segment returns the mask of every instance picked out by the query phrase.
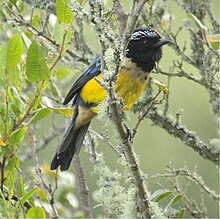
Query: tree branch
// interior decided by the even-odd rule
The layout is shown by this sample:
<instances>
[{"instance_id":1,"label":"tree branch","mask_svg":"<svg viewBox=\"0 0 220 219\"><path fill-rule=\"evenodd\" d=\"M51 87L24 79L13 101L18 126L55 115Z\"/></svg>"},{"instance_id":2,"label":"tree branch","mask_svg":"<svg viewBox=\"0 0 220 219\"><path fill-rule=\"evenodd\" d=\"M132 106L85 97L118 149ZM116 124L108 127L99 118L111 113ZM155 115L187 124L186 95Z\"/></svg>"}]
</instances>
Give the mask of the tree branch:
<instances>
[{"instance_id":1,"label":"tree branch","mask_svg":"<svg viewBox=\"0 0 220 219\"><path fill-rule=\"evenodd\" d=\"M93 218L92 217L92 215L91 208L89 202L89 192L88 188L86 184L86 182L82 165L78 156L75 156L73 160L74 162L74 166L76 170L76 180L77 178L80 193L80 197L82 209L84 214L84 218L89 219Z\"/></svg>"},{"instance_id":2,"label":"tree branch","mask_svg":"<svg viewBox=\"0 0 220 219\"><path fill-rule=\"evenodd\" d=\"M133 182L136 187L137 191L138 203L137 205L141 214L143 218L150 218L151 216L150 207L150 203L147 194L146 189L139 165L137 161L136 155L134 151L132 146L133 142L132 139L129 139L130 135L130 132L122 120L119 111L117 107L117 101L115 97L113 91L114 93L113 89L108 89L107 92L108 93L107 97L109 98L110 110L110 117L113 121L120 139L122 141L121 146L123 152L127 161L127 164L132 177Z\"/></svg>"},{"instance_id":3,"label":"tree branch","mask_svg":"<svg viewBox=\"0 0 220 219\"><path fill-rule=\"evenodd\" d=\"M15 17L13 20L13 21L22 26L24 26L32 33L36 36L40 37L52 44L58 50L60 50L60 45L54 40L50 37L48 36L43 32L39 30L35 27L20 17ZM71 50L67 49L66 49L64 57L69 61L72 61L72 59L77 60L75 61L81 62L87 64L89 64L89 60L84 57L81 57L72 52Z\"/></svg>"},{"instance_id":4,"label":"tree branch","mask_svg":"<svg viewBox=\"0 0 220 219\"><path fill-rule=\"evenodd\" d=\"M134 29L137 22L138 18L140 14L143 9L144 5L146 4L148 0L141 0L143 1L138 1L137 5L134 8L134 3L133 1L133 6L131 10L130 17L129 15L128 20L126 28L123 34L123 38L122 36L124 48L126 48L126 45L125 44L129 41L127 40L131 37L130 36Z\"/></svg>"},{"instance_id":5,"label":"tree branch","mask_svg":"<svg viewBox=\"0 0 220 219\"><path fill-rule=\"evenodd\" d=\"M154 124L162 128L171 135L179 139L186 145L187 145L195 151L201 156L206 159L207 159L216 165L218 165L220 160L220 157L219 150L215 147L211 145L200 140L198 136L197 136L193 133L182 126L181 124L177 123L175 124L171 119L167 118L165 118L161 115L155 109L148 113L147 116L150 120L151 119Z\"/></svg>"}]
</instances>

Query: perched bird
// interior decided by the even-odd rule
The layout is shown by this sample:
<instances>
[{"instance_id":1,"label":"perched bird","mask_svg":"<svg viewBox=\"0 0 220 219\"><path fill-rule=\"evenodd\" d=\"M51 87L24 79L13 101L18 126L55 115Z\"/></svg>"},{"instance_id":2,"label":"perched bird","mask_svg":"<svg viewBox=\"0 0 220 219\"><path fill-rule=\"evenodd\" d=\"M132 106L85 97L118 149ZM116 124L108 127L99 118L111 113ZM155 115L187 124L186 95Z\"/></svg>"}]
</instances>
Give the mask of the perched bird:
<instances>
[{"instance_id":1,"label":"perched bird","mask_svg":"<svg viewBox=\"0 0 220 219\"><path fill-rule=\"evenodd\" d=\"M74 114L68 128L65 132L64 136L52 161L50 169L52 170L57 169L60 165L60 170L64 171L68 169L74 155L79 153L82 144L91 121L97 114L97 107L106 97L106 91L97 80L102 81L101 66L101 58L99 55L82 73L72 86L63 103L65 105L69 103L73 98ZM162 46L171 42L169 40L161 38L158 32L152 29L139 29L134 31L129 41L126 52L124 66L121 67L116 81L115 90L123 100L125 110L129 110L141 95L147 83L148 76L162 56Z\"/></svg>"}]
</instances>

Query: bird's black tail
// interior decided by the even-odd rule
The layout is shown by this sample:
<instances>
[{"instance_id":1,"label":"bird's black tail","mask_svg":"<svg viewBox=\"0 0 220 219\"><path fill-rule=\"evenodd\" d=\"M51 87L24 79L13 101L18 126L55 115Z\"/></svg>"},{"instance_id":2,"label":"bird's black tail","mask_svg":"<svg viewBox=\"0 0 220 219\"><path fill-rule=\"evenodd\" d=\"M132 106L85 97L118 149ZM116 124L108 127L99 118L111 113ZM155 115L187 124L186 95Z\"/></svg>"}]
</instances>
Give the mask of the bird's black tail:
<instances>
[{"instance_id":1,"label":"bird's black tail","mask_svg":"<svg viewBox=\"0 0 220 219\"><path fill-rule=\"evenodd\" d=\"M57 152L54 157L51 163L50 169L52 170L57 169L60 165L60 170L63 171L67 170L69 167L71 162L74 155L79 153L80 149L84 139L89 126L90 122L82 126L75 130L74 131L74 126L78 112L78 106L75 107L75 108L73 117L71 123L65 133L61 143L58 148Z\"/></svg>"}]
</instances>

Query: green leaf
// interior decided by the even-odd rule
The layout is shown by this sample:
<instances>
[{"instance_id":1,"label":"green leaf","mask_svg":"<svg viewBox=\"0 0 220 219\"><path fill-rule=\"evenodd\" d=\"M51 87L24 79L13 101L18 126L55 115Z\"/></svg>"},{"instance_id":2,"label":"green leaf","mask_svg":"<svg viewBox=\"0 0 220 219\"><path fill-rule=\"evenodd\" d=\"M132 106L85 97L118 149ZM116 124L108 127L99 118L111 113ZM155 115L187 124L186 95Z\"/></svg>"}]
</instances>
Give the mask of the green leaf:
<instances>
[{"instance_id":1,"label":"green leaf","mask_svg":"<svg viewBox=\"0 0 220 219\"><path fill-rule=\"evenodd\" d=\"M14 144L17 143L21 143L24 137L25 132L26 130L26 126L24 126L12 132L10 138L10 143Z\"/></svg>"},{"instance_id":2,"label":"green leaf","mask_svg":"<svg viewBox=\"0 0 220 219\"><path fill-rule=\"evenodd\" d=\"M27 8L26 7L25 2L19 2L18 6L19 4L19 11L21 12L25 11L23 10Z\"/></svg>"},{"instance_id":3,"label":"green leaf","mask_svg":"<svg viewBox=\"0 0 220 219\"><path fill-rule=\"evenodd\" d=\"M220 48L220 36L218 35L214 35L212 36L208 36L207 39L210 44L213 48L214 49L216 50Z\"/></svg>"},{"instance_id":4,"label":"green leaf","mask_svg":"<svg viewBox=\"0 0 220 219\"><path fill-rule=\"evenodd\" d=\"M37 14L33 16L32 21L32 25L35 27L39 28L40 26L40 19L41 19L39 14Z\"/></svg>"},{"instance_id":5,"label":"green leaf","mask_svg":"<svg viewBox=\"0 0 220 219\"><path fill-rule=\"evenodd\" d=\"M152 81L156 84L154 85L157 85L158 88L165 93L169 92L168 91L168 88L161 82L155 79Z\"/></svg>"},{"instance_id":6,"label":"green leaf","mask_svg":"<svg viewBox=\"0 0 220 219\"><path fill-rule=\"evenodd\" d=\"M0 75L2 78L5 73L6 67L6 56L7 52L6 48L0 47Z\"/></svg>"},{"instance_id":7,"label":"green leaf","mask_svg":"<svg viewBox=\"0 0 220 219\"><path fill-rule=\"evenodd\" d=\"M28 50L27 57L27 61L26 72L28 79L32 82L37 82L42 80L46 80L50 78L50 72L46 64L42 53L37 42L35 41L33 41L30 46Z\"/></svg>"},{"instance_id":8,"label":"green leaf","mask_svg":"<svg viewBox=\"0 0 220 219\"><path fill-rule=\"evenodd\" d=\"M73 115L74 111L73 109L63 108L56 108L48 107L47 105L47 108L55 112L55 113L64 115L66 117L71 117L69 116Z\"/></svg>"},{"instance_id":9,"label":"green leaf","mask_svg":"<svg viewBox=\"0 0 220 219\"><path fill-rule=\"evenodd\" d=\"M0 47L0 84L3 85L6 83L4 81L6 76L5 72L6 68L6 56L7 52L6 48L4 48Z\"/></svg>"},{"instance_id":10,"label":"green leaf","mask_svg":"<svg viewBox=\"0 0 220 219\"><path fill-rule=\"evenodd\" d=\"M213 49L218 50L220 47L220 41L211 41L210 43L213 48Z\"/></svg>"},{"instance_id":11,"label":"green leaf","mask_svg":"<svg viewBox=\"0 0 220 219\"><path fill-rule=\"evenodd\" d=\"M18 69L16 66L15 68L14 68L9 72L8 72L7 76L9 85L16 84L14 85L18 85L20 81Z\"/></svg>"},{"instance_id":12,"label":"green leaf","mask_svg":"<svg viewBox=\"0 0 220 219\"><path fill-rule=\"evenodd\" d=\"M15 190L15 184L18 177L18 172L17 170L20 166L20 159L18 157L14 156L9 159L8 158L8 163L5 169L5 176L6 180L4 184L5 185L9 188L8 189L9 197L13 195Z\"/></svg>"},{"instance_id":13,"label":"green leaf","mask_svg":"<svg viewBox=\"0 0 220 219\"><path fill-rule=\"evenodd\" d=\"M178 212L177 217L180 218L184 218L186 210L186 208L183 208Z\"/></svg>"},{"instance_id":14,"label":"green leaf","mask_svg":"<svg viewBox=\"0 0 220 219\"><path fill-rule=\"evenodd\" d=\"M61 79L72 73L72 70L68 68L58 68L56 72L56 75L58 79Z\"/></svg>"},{"instance_id":15,"label":"green leaf","mask_svg":"<svg viewBox=\"0 0 220 219\"><path fill-rule=\"evenodd\" d=\"M65 40L64 44L66 45L72 41L73 36L73 32L71 28L68 28L66 27L67 25L63 23L61 23L57 21L54 26L54 37L56 41L58 44L62 44L64 39L64 35L65 36Z\"/></svg>"},{"instance_id":16,"label":"green leaf","mask_svg":"<svg viewBox=\"0 0 220 219\"><path fill-rule=\"evenodd\" d=\"M47 194L46 194L45 190L41 189L42 188L37 188L36 193L38 197L39 197L41 201L48 202Z\"/></svg>"},{"instance_id":17,"label":"green leaf","mask_svg":"<svg viewBox=\"0 0 220 219\"><path fill-rule=\"evenodd\" d=\"M70 6L71 1L69 0L56 0L56 7L57 17L59 22L67 24L71 24L73 21L73 12L72 14L71 8L68 7L69 4Z\"/></svg>"},{"instance_id":18,"label":"green leaf","mask_svg":"<svg viewBox=\"0 0 220 219\"><path fill-rule=\"evenodd\" d=\"M207 31L207 29L205 25L203 24L202 23L196 16L190 13L187 15L190 20L195 24L196 24L197 27L201 30L205 32Z\"/></svg>"},{"instance_id":19,"label":"green leaf","mask_svg":"<svg viewBox=\"0 0 220 219\"><path fill-rule=\"evenodd\" d=\"M22 176L20 176L19 185L18 192L19 190L19 197L22 197L24 194L24 181Z\"/></svg>"},{"instance_id":20,"label":"green leaf","mask_svg":"<svg viewBox=\"0 0 220 219\"><path fill-rule=\"evenodd\" d=\"M26 125L29 125L35 123L40 120L50 115L51 115L51 111L49 109L45 108L42 108L35 110L32 115L30 119L26 122Z\"/></svg>"},{"instance_id":21,"label":"green leaf","mask_svg":"<svg viewBox=\"0 0 220 219\"><path fill-rule=\"evenodd\" d=\"M21 33L17 33L9 40L7 48L7 61L6 68L9 72L14 69L20 59L24 48L23 43L22 36L21 38Z\"/></svg>"},{"instance_id":22,"label":"green leaf","mask_svg":"<svg viewBox=\"0 0 220 219\"><path fill-rule=\"evenodd\" d=\"M63 23L59 23L58 20L55 24L54 29L54 37L57 43L60 44L63 42L63 38L65 31L64 29L65 27Z\"/></svg>"},{"instance_id":23,"label":"green leaf","mask_svg":"<svg viewBox=\"0 0 220 219\"><path fill-rule=\"evenodd\" d=\"M156 190L150 197L150 201L151 200L155 199L156 202L158 202L162 199L167 197L173 193L172 191L165 189L158 189L160 190Z\"/></svg>"},{"instance_id":24,"label":"green leaf","mask_svg":"<svg viewBox=\"0 0 220 219\"><path fill-rule=\"evenodd\" d=\"M181 200L184 196L181 194L176 195L171 201L171 204L173 204Z\"/></svg>"},{"instance_id":25,"label":"green leaf","mask_svg":"<svg viewBox=\"0 0 220 219\"><path fill-rule=\"evenodd\" d=\"M33 189L26 193L21 197L20 202L23 204L32 197L35 192L36 192L37 188L33 188Z\"/></svg>"},{"instance_id":26,"label":"green leaf","mask_svg":"<svg viewBox=\"0 0 220 219\"><path fill-rule=\"evenodd\" d=\"M25 104L20 95L18 91L15 86L12 86L9 88L8 95L10 99L10 107L11 111L15 114L16 117L18 113L22 112L23 109L24 111L25 105Z\"/></svg>"},{"instance_id":27,"label":"green leaf","mask_svg":"<svg viewBox=\"0 0 220 219\"><path fill-rule=\"evenodd\" d=\"M0 20L1 20L0 25L1 31L2 29L2 22L7 20L7 19L3 10L0 10ZM1 2L0 0L0 7L2 3Z\"/></svg>"},{"instance_id":28,"label":"green leaf","mask_svg":"<svg viewBox=\"0 0 220 219\"><path fill-rule=\"evenodd\" d=\"M174 197L168 204L164 209L164 212L168 212L168 211L172 204L174 204L181 200L184 196L181 194L179 194L175 196Z\"/></svg>"},{"instance_id":29,"label":"green leaf","mask_svg":"<svg viewBox=\"0 0 220 219\"><path fill-rule=\"evenodd\" d=\"M31 44L31 42L25 33L22 32L21 34L24 42L27 48L29 48Z\"/></svg>"},{"instance_id":30,"label":"green leaf","mask_svg":"<svg viewBox=\"0 0 220 219\"><path fill-rule=\"evenodd\" d=\"M18 0L9 0L10 3L15 4L16 4Z\"/></svg>"},{"instance_id":31,"label":"green leaf","mask_svg":"<svg viewBox=\"0 0 220 219\"><path fill-rule=\"evenodd\" d=\"M36 219L45 219L46 217L46 215L44 209L41 207L33 207L29 209L26 215L26 218L33 219L33 218Z\"/></svg>"},{"instance_id":32,"label":"green leaf","mask_svg":"<svg viewBox=\"0 0 220 219\"><path fill-rule=\"evenodd\" d=\"M18 167L20 166L20 161L18 157L14 156L12 157L8 160L8 164L7 165L6 170L10 173L13 171L16 170L15 166ZM8 174L10 175L12 174L10 174Z\"/></svg>"}]
</instances>

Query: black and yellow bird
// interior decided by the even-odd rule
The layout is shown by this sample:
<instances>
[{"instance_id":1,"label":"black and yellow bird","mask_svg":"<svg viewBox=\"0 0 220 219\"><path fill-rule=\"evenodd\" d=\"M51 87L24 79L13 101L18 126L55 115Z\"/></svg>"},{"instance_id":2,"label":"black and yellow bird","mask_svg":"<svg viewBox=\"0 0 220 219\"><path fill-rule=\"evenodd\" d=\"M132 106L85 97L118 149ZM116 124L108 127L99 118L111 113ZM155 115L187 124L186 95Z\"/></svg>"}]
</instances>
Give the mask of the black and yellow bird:
<instances>
[{"instance_id":1,"label":"black and yellow bird","mask_svg":"<svg viewBox=\"0 0 220 219\"><path fill-rule=\"evenodd\" d=\"M50 169L52 170L56 169L60 166L61 171L67 170L69 167L72 159L74 155L79 153L82 144L91 121L97 114L97 107L106 97L106 91L97 80L102 81L101 66L101 58L99 55L82 73L72 86L63 103L64 105L69 103L73 98L74 113L72 120L68 128L65 132L64 136L52 161ZM171 40L163 39L158 32L152 29L139 29L134 31L129 41L126 52L124 66L121 67L116 81L115 90L123 100L125 110L129 110L141 95L146 85L149 74L155 66L155 64L162 58L162 46L171 42L169 41Z\"/></svg>"}]
</instances>

